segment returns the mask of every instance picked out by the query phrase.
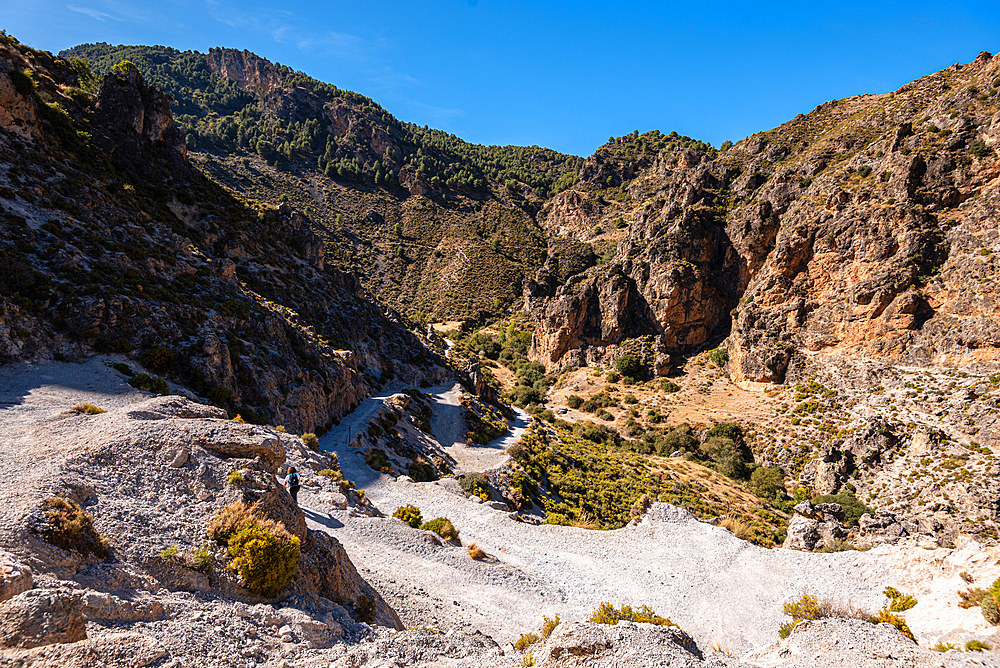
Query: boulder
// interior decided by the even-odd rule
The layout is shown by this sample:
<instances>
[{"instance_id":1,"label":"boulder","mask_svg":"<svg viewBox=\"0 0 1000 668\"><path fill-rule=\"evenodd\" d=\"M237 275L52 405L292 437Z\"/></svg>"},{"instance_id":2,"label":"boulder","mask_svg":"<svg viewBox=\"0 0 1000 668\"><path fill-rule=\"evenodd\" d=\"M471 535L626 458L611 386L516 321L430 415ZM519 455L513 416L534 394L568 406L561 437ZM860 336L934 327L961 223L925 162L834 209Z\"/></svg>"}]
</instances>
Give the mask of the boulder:
<instances>
[{"instance_id":1,"label":"boulder","mask_svg":"<svg viewBox=\"0 0 1000 668\"><path fill-rule=\"evenodd\" d=\"M590 622L564 622L557 627L548 640L539 645L532 654L540 659L538 664L546 666L577 666L581 665L612 666L623 668L654 666L691 667L702 666L702 654L694 640L682 630L676 627L624 622L613 625L597 624Z\"/></svg>"},{"instance_id":2,"label":"boulder","mask_svg":"<svg viewBox=\"0 0 1000 668\"><path fill-rule=\"evenodd\" d=\"M84 640L87 636L80 597L66 589L48 590L34 589L23 592L0 605L0 646L10 648L30 648L59 643L70 643Z\"/></svg>"},{"instance_id":3,"label":"boulder","mask_svg":"<svg viewBox=\"0 0 1000 668\"><path fill-rule=\"evenodd\" d=\"M794 515L788 527L786 539L783 544L783 548L811 551L820 549L838 540L842 540L847 537L848 531L843 525L844 515L840 505L835 503L824 503L815 505L808 501L803 501L794 507Z\"/></svg>"},{"instance_id":4,"label":"boulder","mask_svg":"<svg viewBox=\"0 0 1000 668\"><path fill-rule=\"evenodd\" d=\"M22 563L13 555L4 551L0 551L0 602L8 600L32 588L33 584L32 571L28 566Z\"/></svg>"},{"instance_id":5,"label":"boulder","mask_svg":"<svg viewBox=\"0 0 1000 668\"><path fill-rule=\"evenodd\" d=\"M164 611L163 605L157 600L135 601L125 600L106 592L89 591L82 596L82 614L86 620L99 620L119 622L152 621L162 618Z\"/></svg>"},{"instance_id":6,"label":"boulder","mask_svg":"<svg viewBox=\"0 0 1000 668\"><path fill-rule=\"evenodd\" d=\"M889 511L879 510L873 516L866 513L859 518L856 544L861 547L872 547L879 544L894 543L905 537L917 535L920 531L917 523Z\"/></svg>"}]
</instances>

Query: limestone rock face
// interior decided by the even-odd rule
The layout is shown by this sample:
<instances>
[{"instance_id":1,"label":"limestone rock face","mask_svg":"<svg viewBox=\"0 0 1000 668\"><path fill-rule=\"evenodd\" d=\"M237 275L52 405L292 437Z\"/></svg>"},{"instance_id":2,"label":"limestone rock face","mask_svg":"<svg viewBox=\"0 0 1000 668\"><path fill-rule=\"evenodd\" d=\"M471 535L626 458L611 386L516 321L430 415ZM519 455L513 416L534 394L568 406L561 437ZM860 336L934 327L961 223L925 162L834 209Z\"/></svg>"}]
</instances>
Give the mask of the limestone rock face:
<instances>
[{"instance_id":1,"label":"limestone rock face","mask_svg":"<svg viewBox=\"0 0 1000 668\"><path fill-rule=\"evenodd\" d=\"M0 59L0 129L10 132L24 139L35 139L41 134L37 125L38 121L33 100L24 95L15 81L19 74L10 59Z\"/></svg>"},{"instance_id":2,"label":"limestone rock face","mask_svg":"<svg viewBox=\"0 0 1000 668\"><path fill-rule=\"evenodd\" d=\"M785 382L799 355L836 355L923 366L937 364L997 366L1000 345L1000 299L996 285L996 211L1000 210L999 120L989 103L968 93L991 85L1000 71L1000 58L988 58L921 79L888 96L864 96L826 103L778 128L752 136L721 153L660 142L652 154L644 137L618 138L586 162L577 188L559 194L551 203L544 224L553 238L572 238L608 249L609 262L554 283L548 270L525 285L525 304L537 317L533 355L549 367L601 356L585 351L644 334L655 336L659 353L694 350L715 335L729 334L730 376L744 387ZM607 233L620 219L628 233ZM959 77L961 85L940 86L947 77Z\"/></svg>"},{"instance_id":3,"label":"limestone rock face","mask_svg":"<svg viewBox=\"0 0 1000 668\"><path fill-rule=\"evenodd\" d=\"M871 547L881 544L898 542L902 538L917 535L920 531L917 523L886 510L879 510L874 517L866 513L858 520L858 537L855 542L862 547Z\"/></svg>"},{"instance_id":4,"label":"limestone rock face","mask_svg":"<svg viewBox=\"0 0 1000 668\"><path fill-rule=\"evenodd\" d=\"M250 89L268 89L281 83L282 78L273 65L264 59L246 50L239 51L234 49L211 48L206 56L206 63L212 72L226 77L235 81L245 88Z\"/></svg>"}]
</instances>

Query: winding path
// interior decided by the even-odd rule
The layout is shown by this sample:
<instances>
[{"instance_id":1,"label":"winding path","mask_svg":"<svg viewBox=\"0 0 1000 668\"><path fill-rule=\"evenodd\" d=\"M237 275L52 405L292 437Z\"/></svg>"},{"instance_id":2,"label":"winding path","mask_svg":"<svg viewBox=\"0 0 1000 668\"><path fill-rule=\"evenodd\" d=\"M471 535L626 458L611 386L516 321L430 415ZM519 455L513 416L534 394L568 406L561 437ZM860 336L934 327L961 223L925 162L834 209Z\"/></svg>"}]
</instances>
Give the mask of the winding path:
<instances>
[{"instance_id":1,"label":"winding path","mask_svg":"<svg viewBox=\"0 0 1000 668\"><path fill-rule=\"evenodd\" d=\"M516 416L506 434L483 446L467 446L466 441L466 427L460 399L463 389L459 383L436 386L422 390L434 399L434 412L431 419L432 432L435 439L454 460L456 474L485 471L501 465L505 458L505 450L518 441L528 427L530 416L522 410L515 408ZM395 480L391 477L377 472L367 465L360 450L349 445L374 415L385 406L386 400L403 389L399 386L393 386L366 399L351 413L343 417L338 425L325 434L320 440L321 450L336 453L344 475L360 489L369 490Z\"/></svg>"}]
</instances>

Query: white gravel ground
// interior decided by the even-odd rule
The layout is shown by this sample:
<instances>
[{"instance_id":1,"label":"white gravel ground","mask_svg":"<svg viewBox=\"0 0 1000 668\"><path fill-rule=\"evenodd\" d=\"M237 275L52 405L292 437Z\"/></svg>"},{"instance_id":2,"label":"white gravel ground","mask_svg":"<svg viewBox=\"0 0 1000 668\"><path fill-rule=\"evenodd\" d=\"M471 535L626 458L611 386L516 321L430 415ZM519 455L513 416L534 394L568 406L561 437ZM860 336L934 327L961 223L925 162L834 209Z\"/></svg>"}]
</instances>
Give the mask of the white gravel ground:
<instances>
[{"instance_id":1,"label":"white gravel ground","mask_svg":"<svg viewBox=\"0 0 1000 668\"><path fill-rule=\"evenodd\" d=\"M961 553L910 546L831 554L815 554L759 548L672 507L657 505L641 524L610 532L517 522L513 515L467 499L454 482L414 483L372 473L358 456L336 447L347 477L366 478L365 495L388 516L399 506L412 503L421 509L424 519L447 516L459 530L463 545L476 541L492 556L487 562L472 562L464 548L438 545L434 538L389 517L371 518L337 512L325 528L342 542L363 575L376 586L408 626L479 629L501 642L511 642L522 633L538 629L544 615L571 620L585 619L601 601L637 606L646 604L677 622L702 645L736 653L776 641L779 624L787 621L782 603L799 598L804 591L853 607L876 611L887 603L882 591L888 584L927 594L922 604L906 613L925 646L975 634L984 638L996 630L986 626L977 610L957 609L957 591L966 587L957 574L964 568L979 569L985 582L1000 575L1000 550L980 550L975 544ZM522 424L518 429L484 451L480 471L500 464L503 451L524 433ZM435 396L447 402L449 393L434 389ZM947 558L959 565L941 566Z\"/></svg>"},{"instance_id":2,"label":"white gravel ground","mask_svg":"<svg viewBox=\"0 0 1000 668\"><path fill-rule=\"evenodd\" d=\"M677 622L707 650L714 647L737 654L756 647L760 663L767 663L760 648L776 641L784 601L797 599L803 591L874 611L886 604L880 591L889 584L915 594L921 603L904 614L924 647L943 639L961 645L973 635L998 646L993 629L985 626L978 611L957 609L957 591L967 587L958 574L964 570L975 576L975 586L986 586L1000 575L1000 550L980 547L969 540L960 550L926 549L914 544L826 555L757 548L669 506L655 504L643 522L613 532L520 523L509 514L466 498L453 480L417 484L372 474L361 486L386 515L407 502L420 506L425 518L448 516L459 529L464 545L477 540L491 556L483 561L472 561L463 547L443 545L433 535L413 529L392 518L369 518L338 510L330 514L307 508L310 527L327 531L341 540L356 566L398 612L407 625L480 630L505 643L528 631L537 631L544 615L558 615L565 621L582 620L603 600L636 606L646 604ZM84 401L108 408L127 405L149 395L132 390L101 358L84 364L14 365L0 369L0 476L27 484L5 485L0 495L0 533L23 532L23 527L4 526L20 502L41 492L32 481L48 481L68 453L55 449L63 411ZM338 450L347 476L357 480L369 469L336 444L336 429L323 440ZM342 428L363 423L379 406L376 397L340 423ZM495 463L503 459L503 446L487 449ZM446 395L451 388L432 388Z\"/></svg>"}]
</instances>

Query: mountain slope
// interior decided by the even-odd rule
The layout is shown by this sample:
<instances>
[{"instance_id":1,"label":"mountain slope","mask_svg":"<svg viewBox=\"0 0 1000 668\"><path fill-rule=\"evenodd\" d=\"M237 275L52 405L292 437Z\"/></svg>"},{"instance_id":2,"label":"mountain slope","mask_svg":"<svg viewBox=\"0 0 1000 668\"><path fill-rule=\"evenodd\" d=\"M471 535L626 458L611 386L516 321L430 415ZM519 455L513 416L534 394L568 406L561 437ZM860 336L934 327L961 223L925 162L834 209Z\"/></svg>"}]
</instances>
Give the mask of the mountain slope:
<instances>
[{"instance_id":1,"label":"mountain slope","mask_svg":"<svg viewBox=\"0 0 1000 668\"><path fill-rule=\"evenodd\" d=\"M249 206L192 167L186 162L184 140L174 126L166 97L158 88L146 85L136 66L122 66L102 77L96 97L79 87L93 80L84 61L62 59L28 48L5 36L0 51L5 70L0 75L0 205L2 209L0 351L5 361L40 358L75 359L96 351L130 355L151 373L176 381L250 421L271 422L302 432L324 427L351 408L375 386L395 374L415 380L444 373L433 356L396 316L387 315L366 297L355 277L325 265L322 242L302 216L289 207ZM166 390L149 377L134 381L147 389Z\"/></svg>"},{"instance_id":2,"label":"mountain slope","mask_svg":"<svg viewBox=\"0 0 1000 668\"><path fill-rule=\"evenodd\" d=\"M409 313L441 319L473 317L482 310L498 314L519 299L519 283L545 261L545 239L535 219L540 202L551 192L571 184L582 160L537 147L475 146L440 131L400 122L372 100L318 81L245 51L212 48L207 55L164 48L91 44L72 48L62 55L84 57L101 76L121 60L132 60L149 79L173 97L172 107L199 169L250 200L276 204L287 201L308 216L325 238L328 260L363 277L364 284L384 302Z\"/></svg>"}]
</instances>

